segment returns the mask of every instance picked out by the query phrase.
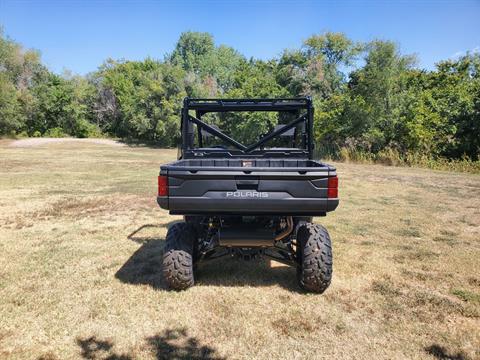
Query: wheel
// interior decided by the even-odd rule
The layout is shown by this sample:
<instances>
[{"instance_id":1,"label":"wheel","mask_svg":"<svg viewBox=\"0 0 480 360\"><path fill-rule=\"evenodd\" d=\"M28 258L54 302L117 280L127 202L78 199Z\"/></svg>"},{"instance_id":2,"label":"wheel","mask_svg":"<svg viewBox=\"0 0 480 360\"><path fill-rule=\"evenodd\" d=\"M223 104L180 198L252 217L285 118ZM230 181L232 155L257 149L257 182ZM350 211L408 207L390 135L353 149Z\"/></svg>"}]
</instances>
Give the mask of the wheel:
<instances>
[{"instance_id":1,"label":"wheel","mask_svg":"<svg viewBox=\"0 0 480 360\"><path fill-rule=\"evenodd\" d=\"M169 288L177 290L183 290L193 286L194 282L193 260L196 235L194 228L190 225L184 222L180 222L172 225L167 232L166 241L163 258L163 275L165 283Z\"/></svg>"},{"instance_id":2,"label":"wheel","mask_svg":"<svg viewBox=\"0 0 480 360\"><path fill-rule=\"evenodd\" d=\"M298 280L300 285L304 290L317 293L323 293L329 287L332 276L332 254L331 241L328 232L323 226L311 223L307 223L299 227L297 234L298 250L297 248L298 260Z\"/></svg>"}]
</instances>

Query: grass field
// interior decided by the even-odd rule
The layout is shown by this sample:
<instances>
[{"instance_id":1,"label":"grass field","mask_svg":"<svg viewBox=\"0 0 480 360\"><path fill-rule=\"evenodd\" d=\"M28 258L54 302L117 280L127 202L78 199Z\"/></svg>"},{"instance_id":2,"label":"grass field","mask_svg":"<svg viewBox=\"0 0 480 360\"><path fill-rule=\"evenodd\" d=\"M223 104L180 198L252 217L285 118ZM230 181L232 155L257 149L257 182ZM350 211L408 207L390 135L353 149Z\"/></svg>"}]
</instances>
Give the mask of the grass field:
<instances>
[{"instance_id":1,"label":"grass field","mask_svg":"<svg viewBox=\"0 0 480 360\"><path fill-rule=\"evenodd\" d=\"M151 358L264 359L373 359L480 359L480 176L407 168L386 167L375 165L337 164L342 200L338 210L325 218L315 219L329 229L334 245L334 277L331 287L322 295L304 294L298 290L294 269L264 260L244 262L233 259L224 259L201 265L196 287L184 292L169 292L164 289L161 277L161 253L168 224L180 218L170 216L155 204L157 166L176 157L175 150L124 147L78 142L52 143L34 147L12 147L5 141L0 143L0 359L147 359Z\"/></svg>"}]
</instances>

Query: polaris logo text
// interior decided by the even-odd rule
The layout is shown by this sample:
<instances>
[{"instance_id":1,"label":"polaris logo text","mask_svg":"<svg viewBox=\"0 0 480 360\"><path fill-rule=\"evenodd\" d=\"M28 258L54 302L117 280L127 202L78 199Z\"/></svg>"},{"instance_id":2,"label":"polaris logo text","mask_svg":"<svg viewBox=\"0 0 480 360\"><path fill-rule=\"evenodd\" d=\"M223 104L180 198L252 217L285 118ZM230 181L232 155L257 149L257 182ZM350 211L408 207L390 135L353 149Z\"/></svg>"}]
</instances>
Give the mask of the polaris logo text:
<instances>
[{"instance_id":1,"label":"polaris logo text","mask_svg":"<svg viewBox=\"0 0 480 360\"><path fill-rule=\"evenodd\" d=\"M265 192L247 191L238 191L236 192L228 192L226 193L226 197L243 198L268 198L269 194Z\"/></svg>"}]
</instances>

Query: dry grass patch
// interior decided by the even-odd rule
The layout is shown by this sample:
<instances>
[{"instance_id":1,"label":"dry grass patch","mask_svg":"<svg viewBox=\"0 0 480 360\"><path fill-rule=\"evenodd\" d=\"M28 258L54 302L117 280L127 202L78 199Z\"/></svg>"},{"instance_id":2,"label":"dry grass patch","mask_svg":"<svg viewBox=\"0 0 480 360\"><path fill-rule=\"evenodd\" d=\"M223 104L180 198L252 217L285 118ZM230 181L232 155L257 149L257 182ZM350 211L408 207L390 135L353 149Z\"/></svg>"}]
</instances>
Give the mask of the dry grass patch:
<instances>
[{"instance_id":1,"label":"dry grass patch","mask_svg":"<svg viewBox=\"0 0 480 360\"><path fill-rule=\"evenodd\" d=\"M254 358L297 359L337 358L342 359L473 359L480 358L480 277L480 177L475 175L373 165L339 164L341 203L337 211L325 218L316 218L329 229L334 245L334 278L331 287L321 296L302 293L297 285L295 269L260 259L247 262L226 258L199 266L196 287L184 292L166 292L161 275L161 259L167 227L180 219L158 209L155 200L158 165L174 158L177 151L122 146L116 147L81 142L44 144L40 147L14 148L3 142L0 151L0 359L146 359L165 358L250 359Z\"/></svg>"}]
</instances>

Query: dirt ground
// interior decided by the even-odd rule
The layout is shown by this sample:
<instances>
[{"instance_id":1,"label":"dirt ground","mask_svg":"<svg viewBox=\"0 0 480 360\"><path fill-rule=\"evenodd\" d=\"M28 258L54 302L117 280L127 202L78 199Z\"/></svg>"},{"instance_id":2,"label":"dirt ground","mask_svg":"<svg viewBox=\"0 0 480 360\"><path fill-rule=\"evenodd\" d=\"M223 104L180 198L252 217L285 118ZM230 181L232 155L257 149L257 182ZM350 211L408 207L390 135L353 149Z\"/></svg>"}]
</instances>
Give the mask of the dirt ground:
<instances>
[{"instance_id":1,"label":"dirt ground","mask_svg":"<svg viewBox=\"0 0 480 360\"><path fill-rule=\"evenodd\" d=\"M117 146L126 146L121 142L111 139L95 138L28 138L24 139L21 139L10 141L8 145L12 147L36 147L44 145L53 144L77 143L86 144L95 144Z\"/></svg>"},{"instance_id":2,"label":"dirt ground","mask_svg":"<svg viewBox=\"0 0 480 360\"><path fill-rule=\"evenodd\" d=\"M304 294L298 288L294 269L262 259L246 262L228 258L205 264L199 268L196 286L188 291L172 292L165 290L161 278L161 256L166 230L172 222L179 219L158 208L155 201L157 166L176 157L176 151L112 145L87 141L51 141L33 146L30 139L18 143L0 142L0 359L274 359L480 359L480 176L418 169L336 163L340 179L341 204L335 213L315 220L328 228L333 239L334 275L331 287L322 295Z\"/></svg>"}]
</instances>

